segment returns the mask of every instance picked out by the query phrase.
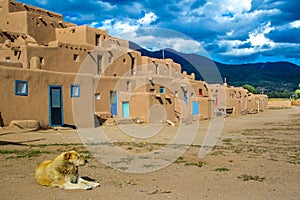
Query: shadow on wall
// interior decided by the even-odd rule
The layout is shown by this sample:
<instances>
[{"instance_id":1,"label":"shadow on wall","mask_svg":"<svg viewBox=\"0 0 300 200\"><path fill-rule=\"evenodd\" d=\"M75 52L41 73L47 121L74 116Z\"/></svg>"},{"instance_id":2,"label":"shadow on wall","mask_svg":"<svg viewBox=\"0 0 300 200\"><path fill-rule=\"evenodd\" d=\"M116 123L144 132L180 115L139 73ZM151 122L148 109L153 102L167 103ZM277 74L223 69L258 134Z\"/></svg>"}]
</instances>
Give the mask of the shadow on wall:
<instances>
[{"instance_id":1,"label":"shadow on wall","mask_svg":"<svg viewBox=\"0 0 300 200\"><path fill-rule=\"evenodd\" d=\"M100 117L102 116L94 115L95 127L98 127L103 125L107 119Z\"/></svg>"},{"instance_id":2,"label":"shadow on wall","mask_svg":"<svg viewBox=\"0 0 300 200\"><path fill-rule=\"evenodd\" d=\"M4 127L4 123L1 112L0 113L0 127Z\"/></svg>"}]
</instances>

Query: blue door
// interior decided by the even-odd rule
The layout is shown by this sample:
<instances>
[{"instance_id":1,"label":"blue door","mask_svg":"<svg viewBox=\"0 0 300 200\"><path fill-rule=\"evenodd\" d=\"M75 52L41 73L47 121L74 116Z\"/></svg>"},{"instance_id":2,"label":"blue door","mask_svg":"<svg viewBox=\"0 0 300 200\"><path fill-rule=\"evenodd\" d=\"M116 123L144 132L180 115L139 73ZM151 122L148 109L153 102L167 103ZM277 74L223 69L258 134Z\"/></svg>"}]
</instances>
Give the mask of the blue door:
<instances>
[{"instance_id":1,"label":"blue door","mask_svg":"<svg viewBox=\"0 0 300 200\"><path fill-rule=\"evenodd\" d=\"M59 126L63 125L63 112L62 93L62 87L60 86L49 86L49 119L50 126Z\"/></svg>"},{"instance_id":2,"label":"blue door","mask_svg":"<svg viewBox=\"0 0 300 200\"><path fill-rule=\"evenodd\" d=\"M117 92L111 91L110 94L110 98L111 112L112 116L117 116L118 112L117 111L117 100L118 100L117 96Z\"/></svg>"},{"instance_id":3,"label":"blue door","mask_svg":"<svg viewBox=\"0 0 300 200\"><path fill-rule=\"evenodd\" d=\"M199 113L199 102L198 101L194 101L192 104L192 115L199 115L200 111Z\"/></svg>"},{"instance_id":4,"label":"blue door","mask_svg":"<svg viewBox=\"0 0 300 200\"><path fill-rule=\"evenodd\" d=\"M129 106L129 102L123 102L122 105L123 114L123 118L129 118L130 117Z\"/></svg>"}]
</instances>

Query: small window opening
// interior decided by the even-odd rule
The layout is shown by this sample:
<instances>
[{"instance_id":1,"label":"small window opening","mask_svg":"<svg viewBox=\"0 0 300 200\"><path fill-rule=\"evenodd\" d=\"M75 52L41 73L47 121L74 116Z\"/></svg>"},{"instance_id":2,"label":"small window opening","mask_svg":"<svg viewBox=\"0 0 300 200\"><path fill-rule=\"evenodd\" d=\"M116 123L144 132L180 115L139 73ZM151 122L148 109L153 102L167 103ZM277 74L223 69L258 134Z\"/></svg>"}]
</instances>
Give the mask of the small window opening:
<instances>
[{"instance_id":1,"label":"small window opening","mask_svg":"<svg viewBox=\"0 0 300 200\"><path fill-rule=\"evenodd\" d=\"M15 95L24 96L28 96L28 81L20 80L16 80L15 83Z\"/></svg>"},{"instance_id":2,"label":"small window opening","mask_svg":"<svg viewBox=\"0 0 300 200\"><path fill-rule=\"evenodd\" d=\"M70 95L72 98L79 97L80 97L80 85L76 84L71 84L70 89Z\"/></svg>"},{"instance_id":3,"label":"small window opening","mask_svg":"<svg viewBox=\"0 0 300 200\"><path fill-rule=\"evenodd\" d=\"M99 39L100 41L100 34L96 34L95 39L95 45L98 46L99 46L100 42Z\"/></svg>"},{"instance_id":4,"label":"small window opening","mask_svg":"<svg viewBox=\"0 0 300 200\"><path fill-rule=\"evenodd\" d=\"M199 89L199 95L202 96L203 94L203 89Z\"/></svg>"},{"instance_id":5,"label":"small window opening","mask_svg":"<svg viewBox=\"0 0 300 200\"><path fill-rule=\"evenodd\" d=\"M100 100L101 96L101 94L99 93L95 93L95 100Z\"/></svg>"},{"instance_id":6,"label":"small window opening","mask_svg":"<svg viewBox=\"0 0 300 200\"><path fill-rule=\"evenodd\" d=\"M165 88L164 87L160 87L160 90L159 90L161 94L164 94L165 92Z\"/></svg>"},{"instance_id":7,"label":"small window opening","mask_svg":"<svg viewBox=\"0 0 300 200\"><path fill-rule=\"evenodd\" d=\"M180 96L178 95L178 91L175 91L175 97L176 97Z\"/></svg>"},{"instance_id":8,"label":"small window opening","mask_svg":"<svg viewBox=\"0 0 300 200\"><path fill-rule=\"evenodd\" d=\"M40 61L40 64L42 65L46 64L44 62L44 57L39 57Z\"/></svg>"},{"instance_id":9,"label":"small window opening","mask_svg":"<svg viewBox=\"0 0 300 200\"><path fill-rule=\"evenodd\" d=\"M128 81L126 83L126 90L129 91L131 90L131 83L132 82Z\"/></svg>"},{"instance_id":10,"label":"small window opening","mask_svg":"<svg viewBox=\"0 0 300 200\"><path fill-rule=\"evenodd\" d=\"M78 54L74 54L73 57L73 61L75 62L79 62L79 55Z\"/></svg>"}]
</instances>

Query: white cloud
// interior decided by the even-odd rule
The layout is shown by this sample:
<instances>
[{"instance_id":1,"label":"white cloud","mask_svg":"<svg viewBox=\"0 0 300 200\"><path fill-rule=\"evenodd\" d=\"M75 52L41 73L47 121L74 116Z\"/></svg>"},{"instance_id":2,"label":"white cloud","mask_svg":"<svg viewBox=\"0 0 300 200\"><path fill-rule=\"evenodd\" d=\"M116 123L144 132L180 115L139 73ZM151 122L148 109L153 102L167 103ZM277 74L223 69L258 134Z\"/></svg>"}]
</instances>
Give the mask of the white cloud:
<instances>
[{"instance_id":1,"label":"white cloud","mask_svg":"<svg viewBox=\"0 0 300 200\"><path fill-rule=\"evenodd\" d=\"M94 14L79 14L75 16L66 15L65 17L64 17L66 21L71 21L75 22L82 21L89 21L94 20L95 17Z\"/></svg>"},{"instance_id":2,"label":"white cloud","mask_svg":"<svg viewBox=\"0 0 300 200\"><path fill-rule=\"evenodd\" d=\"M271 27L271 23L269 22L259 27L255 30L249 33L248 39L244 41L238 40L222 40L217 42L220 47L226 49L226 51L219 54L226 56L233 56L235 57L251 55L256 53L261 52L269 51L275 48L276 48L276 43L271 40L264 35L267 34L271 31L274 30L274 27ZM241 48L242 45L245 45L245 47Z\"/></svg>"},{"instance_id":3,"label":"white cloud","mask_svg":"<svg viewBox=\"0 0 300 200\"><path fill-rule=\"evenodd\" d=\"M157 37L148 35L144 36L139 36L130 38L130 40L149 50L154 51L167 48L170 48L182 53L203 53L204 50L202 48L200 43L196 41L191 39L185 38L172 37L171 35L168 37Z\"/></svg>"},{"instance_id":4,"label":"white cloud","mask_svg":"<svg viewBox=\"0 0 300 200\"><path fill-rule=\"evenodd\" d=\"M97 28L99 26L99 22L93 22L87 25L90 26L94 28Z\"/></svg>"},{"instance_id":5,"label":"white cloud","mask_svg":"<svg viewBox=\"0 0 300 200\"><path fill-rule=\"evenodd\" d=\"M118 6L114 5L111 5L110 3L97 0L97 1L94 2L99 5L103 8L107 10L111 10L116 8Z\"/></svg>"},{"instance_id":6,"label":"white cloud","mask_svg":"<svg viewBox=\"0 0 300 200\"><path fill-rule=\"evenodd\" d=\"M249 33L249 39L246 41L248 41L253 45L251 46L256 46L263 47L264 45L268 45L268 46L272 47L276 44L274 42L267 38L266 38L265 34L267 34L275 28L271 27L271 23L269 21L267 24L261 27L260 26L257 30L253 30L255 31Z\"/></svg>"},{"instance_id":7,"label":"white cloud","mask_svg":"<svg viewBox=\"0 0 300 200\"><path fill-rule=\"evenodd\" d=\"M151 23L156 21L158 17L154 14L156 13L151 12L150 13L146 13L144 17L139 19L137 22L138 24L143 25L150 25Z\"/></svg>"},{"instance_id":8,"label":"white cloud","mask_svg":"<svg viewBox=\"0 0 300 200\"><path fill-rule=\"evenodd\" d=\"M300 26L300 20L296 20L298 21L291 22L290 25L292 28L299 28Z\"/></svg>"},{"instance_id":9,"label":"white cloud","mask_svg":"<svg viewBox=\"0 0 300 200\"><path fill-rule=\"evenodd\" d=\"M34 1L42 5L47 5L48 4L48 0L36 0Z\"/></svg>"},{"instance_id":10,"label":"white cloud","mask_svg":"<svg viewBox=\"0 0 300 200\"><path fill-rule=\"evenodd\" d=\"M222 0L224 1L216 0L211 0L209 1L208 1L202 6L190 12L192 13L190 14L206 15L213 18L234 18L235 16L245 12L247 12L251 10L252 6L251 4L252 0ZM228 14L232 15L231 17L225 16L223 15L227 15Z\"/></svg>"}]
</instances>

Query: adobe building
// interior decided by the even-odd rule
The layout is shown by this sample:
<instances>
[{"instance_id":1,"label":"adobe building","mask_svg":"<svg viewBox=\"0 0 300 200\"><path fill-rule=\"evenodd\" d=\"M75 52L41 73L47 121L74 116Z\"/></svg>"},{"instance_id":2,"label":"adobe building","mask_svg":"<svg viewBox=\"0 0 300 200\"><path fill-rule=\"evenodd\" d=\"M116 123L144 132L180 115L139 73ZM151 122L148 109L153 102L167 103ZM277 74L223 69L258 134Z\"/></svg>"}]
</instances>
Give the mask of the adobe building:
<instances>
[{"instance_id":1,"label":"adobe building","mask_svg":"<svg viewBox=\"0 0 300 200\"><path fill-rule=\"evenodd\" d=\"M175 123L194 120L209 119L214 117L214 111L222 105L218 99L221 95L216 90L212 90L208 84L202 81L195 80L195 74L188 75L186 71L182 73L180 64L176 63L171 59L159 59L142 56L139 52L129 49L129 42L118 38L111 37L106 30L95 29L86 25L79 26L63 21L62 15L39 8L10 0L1 0L0 5L0 90L1 96L0 111L5 127L13 120L37 120L42 127L59 126L66 124L75 125L79 127L93 127L99 124L98 119L114 118L117 122L126 121L137 121L159 123L169 120ZM228 108L234 108L234 113L240 113L243 108L250 109L253 102L247 97L247 91L243 89L225 87L228 95L226 104ZM264 96L256 97L254 101L259 101L259 111L264 110L266 102Z\"/></svg>"},{"instance_id":2,"label":"adobe building","mask_svg":"<svg viewBox=\"0 0 300 200\"><path fill-rule=\"evenodd\" d=\"M228 86L226 82L223 84L209 84L208 86L210 90L213 101L215 112L222 112L229 116L233 116L237 117L243 114L251 114L261 112L267 110L267 105L268 99L267 95L259 94L252 94L246 89L239 87Z\"/></svg>"},{"instance_id":3,"label":"adobe building","mask_svg":"<svg viewBox=\"0 0 300 200\"><path fill-rule=\"evenodd\" d=\"M202 83L195 80L187 81L181 73L181 66L170 59L157 59L141 56L139 52L128 49L128 42L108 35L107 31L89 27L85 25L79 26L63 21L62 15L21 3L8 0L2 0L0 4L0 14L1 18L0 27L0 42L2 51L0 53L0 66L1 86L0 90L2 94L6 94L2 100L0 107L5 126L12 120L20 120L35 119L43 126L59 126L65 124L74 124L84 127L94 126L94 117L91 113L105 118L114 117L121 119L127 118L132 119L139 119L145 122L150 122L157 118L155 108L164 111L162 119L174 121L196 119L211 117L207 108L209 96ZM198 93L194 92L192 87L188 87L191 81ZM199 93L199 87L203 87L202 92ZM73 113L80 109L80 114Z\"/></svg>"}]
</instances>

